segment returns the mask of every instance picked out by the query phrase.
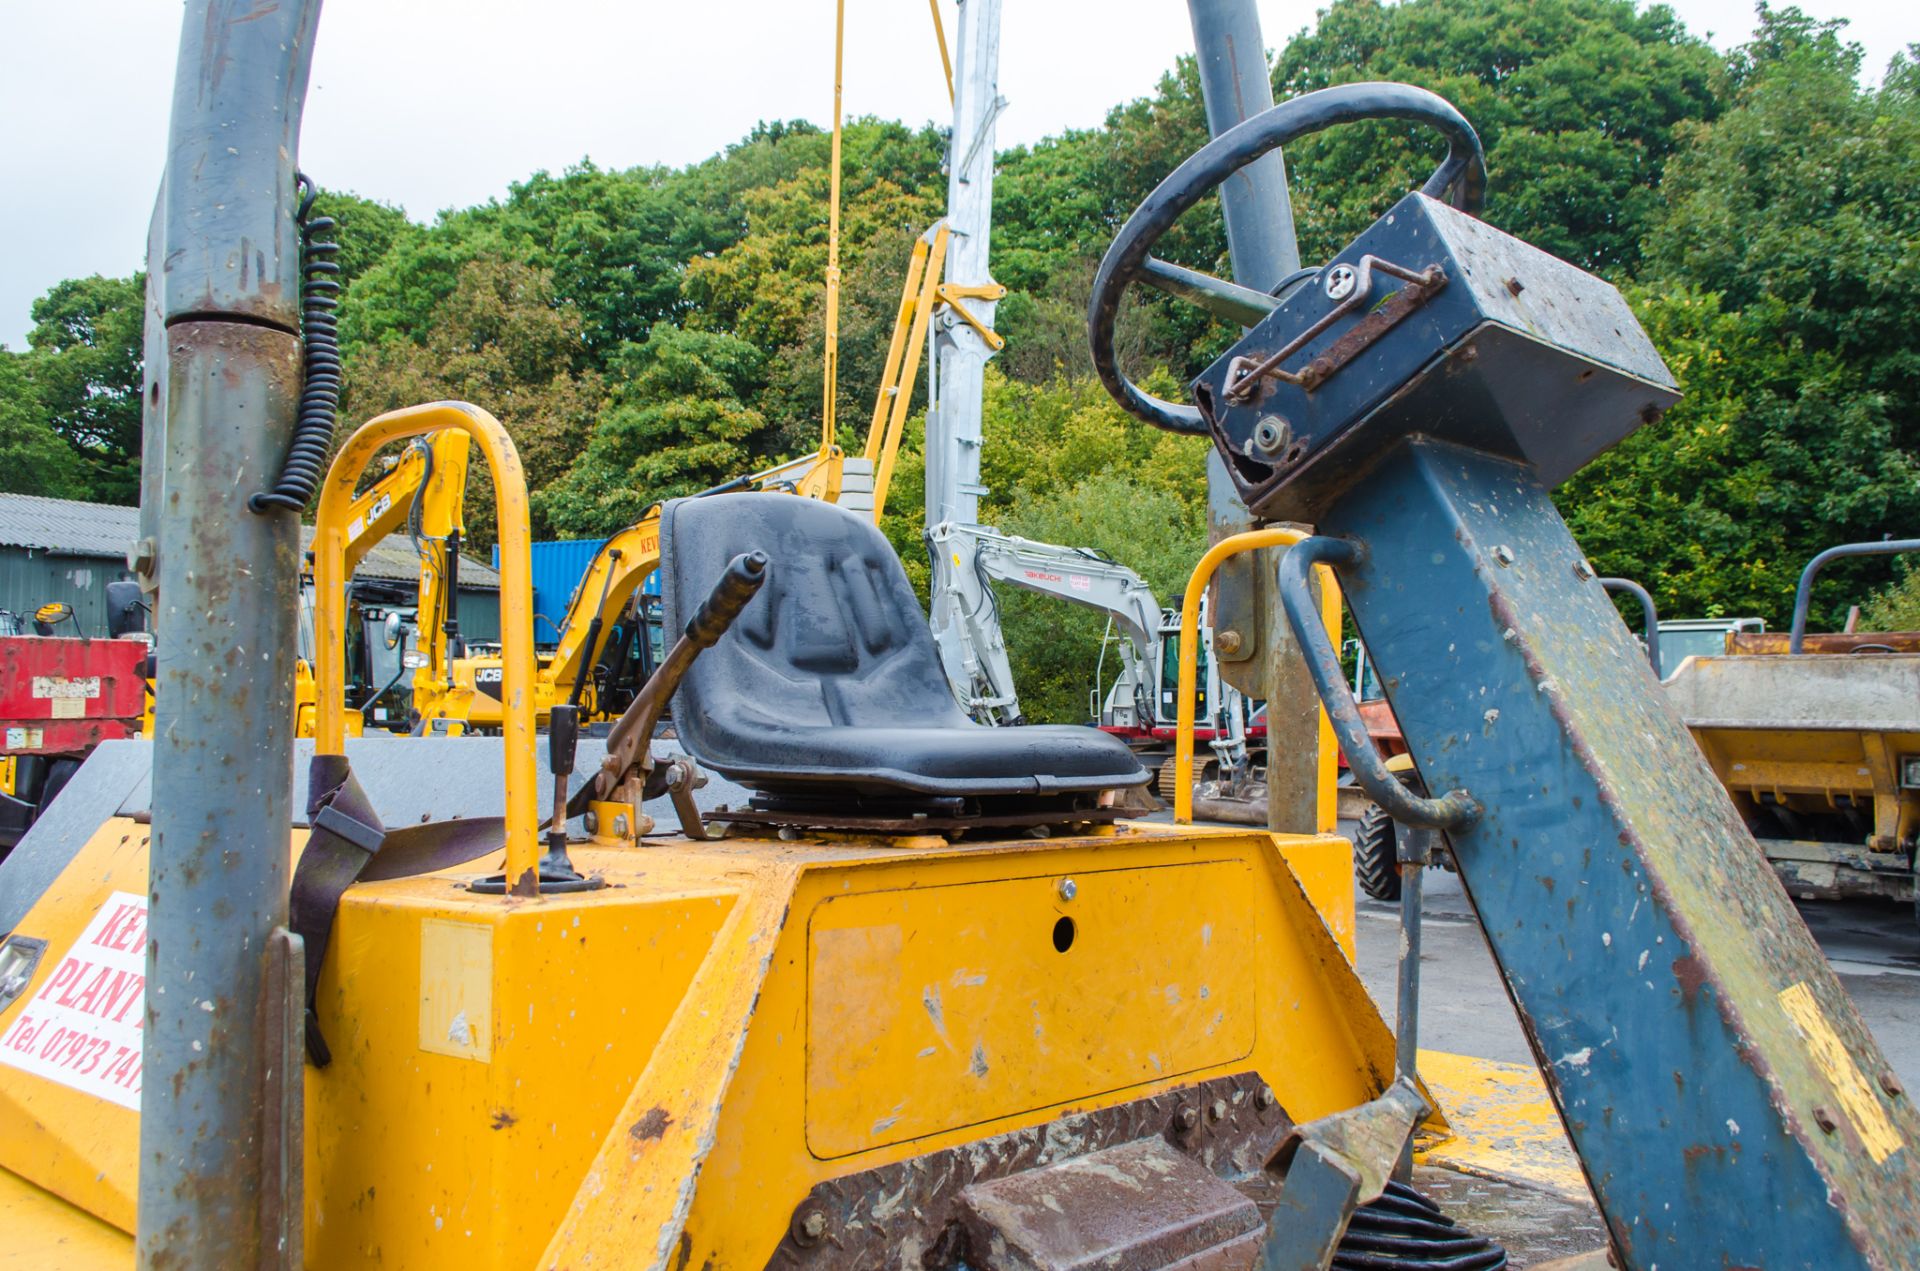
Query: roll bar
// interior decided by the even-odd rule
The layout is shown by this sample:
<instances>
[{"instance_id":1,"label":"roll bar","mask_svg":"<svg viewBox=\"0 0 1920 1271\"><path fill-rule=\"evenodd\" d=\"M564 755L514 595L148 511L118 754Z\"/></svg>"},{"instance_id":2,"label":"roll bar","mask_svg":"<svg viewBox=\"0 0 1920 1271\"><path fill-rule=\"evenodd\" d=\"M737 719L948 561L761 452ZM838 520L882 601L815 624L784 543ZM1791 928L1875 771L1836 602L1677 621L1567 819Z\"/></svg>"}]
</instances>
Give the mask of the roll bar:
<instances>
[{"instance_id":1,"label":"roll bar","mask_svg":"<svg viewBox=\"0 0 1920 1271\"><path fill-rule=\"evenodd\" d=\"M1226 559L1244 552L1296 544L1308 536L1301 531L1275 527L1251 530L1227 537L1209 547L1195 567L1181 601L1175 753L1174 820L1184 825L1192 821L1194 733L1197 681L1199 606L1216 570ZM1322 783L1320 830L1330 830L1333 822L1324 815L1332 801L1333 737L1323 713L1318 742ZM1337 631L1340 620L1339 593L1329 569L1319 573L1321 584L1321 617L1329 631ZM1268 735L1269 749L1279 743L1270 725Z\"/></svg>"},{"instance_id":2,"label":"roll bar","mask_svg":"<svg viewBox=\"0 0 1920 1271\"><path fill-rule=\"evenodd\" d=\"M1837 545L1820 552L1807 564L1798 582L1790 631L1789 654L1802 654L1811 600L1811 588L1816 575L1832 560L1847 557L1870 555L1889 555L1920 551L1920 538Z\"/></svg>"},{"instance_id":3,"label":"roll bar","mask_svg":"<svg viewBox=\"0 0 1920 1271\"><path fill-rule=\"evenodd\" d=\"M495 497L500 548L506 853L505 875L510 879L538 878L538 793L536 782L534 679L536 671L532 629L529 507L524 472L512 440L494 415L465 402L439 402L390 412L362 424L340 449L322 487L314 533L316 740L317 754L343 754L345 726L344 671L346 560L349 517L355 487L374 453L389 443L446 429L457 429L470 434L488 463Z\"/></svg>"},{"instance_id":4,"label":"roll bar","mask_svg":"<svg viewBox=\"0 0 1920 1271\"><path fill-rule=\"evenodd\" d=\"M1597 580L1608 593L1625 593L1636 599L1642 611L1644 626L1643 638L1647 657L1658 679L1662 674L1659 645L1659 621L1656 605L1650 593L1642 585L1630 579L1613 577L1602 577Z\"/></svg>"}]
</instances>

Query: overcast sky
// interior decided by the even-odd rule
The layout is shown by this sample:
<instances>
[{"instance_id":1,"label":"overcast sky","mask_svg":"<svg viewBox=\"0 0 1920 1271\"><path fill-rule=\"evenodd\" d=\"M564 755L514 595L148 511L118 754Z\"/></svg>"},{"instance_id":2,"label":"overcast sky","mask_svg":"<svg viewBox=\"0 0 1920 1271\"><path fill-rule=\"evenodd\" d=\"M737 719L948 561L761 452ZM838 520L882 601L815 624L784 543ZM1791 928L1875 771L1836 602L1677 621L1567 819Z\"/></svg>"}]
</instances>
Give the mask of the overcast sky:
<instances>
[{"instance_id":1,"label":"overcast sky","mask_svg":"<svg viewBox=\"0 0 1920 1271\"><path fill-rule=\"evenodd\" d=\"M740 138L757 120L802 117L824 123L831 112L831 0L742 0L696 3L628 0L326 0L299 159L323 184L402 205L417 221L503 193L508 183L541 168L557 171L587 156L607 167L695 161ZM182 7L178 0L0 0L0 343L24 348L31 301L63 277L138 269L159 171ZM1003 147L1099 122L1109 105L1147 93L1192 39L1182 0L1005 0L999 138ZM928 9L923 0L848 0L847 112L924 122L948 113ZM1908 0L1801 0L1807 12L1850 19L1875 78L1890 56L1920 34L1920 11ZM1753 22L1747 0L1674 0L1682 19L1723 47L1744 39ZM1315 20L1316 0L1259 0L1265 39L1272 48ZM940 2L951 33L954 2Z\"/></svg>"}]
</instances>

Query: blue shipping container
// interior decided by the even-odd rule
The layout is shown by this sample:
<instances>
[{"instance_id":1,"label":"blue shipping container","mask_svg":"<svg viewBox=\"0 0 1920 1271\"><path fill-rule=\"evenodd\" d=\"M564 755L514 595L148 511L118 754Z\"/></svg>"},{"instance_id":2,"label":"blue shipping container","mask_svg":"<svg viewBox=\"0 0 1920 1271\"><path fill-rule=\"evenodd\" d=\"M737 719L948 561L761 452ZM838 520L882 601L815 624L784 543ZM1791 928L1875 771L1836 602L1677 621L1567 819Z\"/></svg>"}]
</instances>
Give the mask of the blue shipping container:
<instances>
[{"instance_id":1,"label":"blue shipping container","mask_svg":"<svg viewBox=\"0 0 1920 1271\"><path fill-rule=\"evenodd\" d=\"M536 645L545 648L556 644L570 599L603 544L604 539L539 541L531 544L531 568ZM660 592L660 580L657 571L643 583L642 594L657 596ZM499 567L499 547L495 545L491 559L495 569Z\"/></svg>"}]
</instances>

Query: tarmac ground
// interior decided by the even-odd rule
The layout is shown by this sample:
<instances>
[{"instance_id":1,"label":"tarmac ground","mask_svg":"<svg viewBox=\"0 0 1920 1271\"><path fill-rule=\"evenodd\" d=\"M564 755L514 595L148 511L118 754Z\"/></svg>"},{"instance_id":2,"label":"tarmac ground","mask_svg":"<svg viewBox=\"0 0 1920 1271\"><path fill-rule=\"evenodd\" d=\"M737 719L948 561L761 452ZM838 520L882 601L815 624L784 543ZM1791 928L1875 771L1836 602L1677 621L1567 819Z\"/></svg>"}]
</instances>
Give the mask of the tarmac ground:
<instances>
[{"instance_id":1,"label":"tarmac ground","mask_svg":"<svg viewBox=\"0 0 1920 1271\"><path fill-rule=\"evenodd\" d=\"M1456 875L1445 869L1429 870L1424 891L1419 1039L1422 1048L1531 1067L1533 1059L1498 971ZM1901 1079L1911 1088L1920 1088L1920 926L1907 906L1867 902L1798 902L1799 910ZM1583 1204L1533 1189L1508 1187L1446 1169L1422 1167L1415 1183L1465 1226L1504 1243L1514 1268L1537 1267L1552 1259L1597 1248L1604 1240L1604 1229L1590 1200ZM1357 969L1384 1018L1393 1021L1399 940L1399 906L1356 895Z\"/></svg>"}]
</instances>

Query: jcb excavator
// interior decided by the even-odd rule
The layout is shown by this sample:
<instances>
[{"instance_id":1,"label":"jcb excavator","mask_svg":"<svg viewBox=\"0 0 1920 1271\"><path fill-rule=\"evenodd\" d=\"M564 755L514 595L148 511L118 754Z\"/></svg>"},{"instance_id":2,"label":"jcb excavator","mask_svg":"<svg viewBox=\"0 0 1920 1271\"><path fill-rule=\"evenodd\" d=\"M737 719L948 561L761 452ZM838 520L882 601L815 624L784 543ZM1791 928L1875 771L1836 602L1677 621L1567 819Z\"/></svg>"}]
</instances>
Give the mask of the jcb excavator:
<instances>
[{"instance_id":1,"label":"jcb excavator","mask_svg":"<svg viewBox=\"0 0 1920 1271\"><path fill-rule=\"evenodd\" d=\"M377 642L397 652L395 682L413 668L412 681L442 682L450 661L462 652L457 617L459 549L464 532L463 506L471 439L457 429L413 439L379 478L354 496L348 510L346 559L349 578L369 550L389 534L405 526L420 558L414 622L406 624L390 611L364 619L356 602L352 638L362 707L382 696L382 686L369 671L368 651ZM314 603L310 571L303 571L295 687L296 737L312 737L315 711L312 669L316 658L312 613ZM355 735L362 734L365 713L358 705L348 711L346 727Z\"/></svg>"},{"instance_id":2,"label":"jcb excavator","mask_svg":"<svg viewBox=\"0 0 1920 1271\"><path fill-rule=\"evenodd\" d=\"M950 234L941 222L915 240L862 454L850 457L827 428L816 451L705 491L706 497L741 490L783 492L837 504L878 523L885 506L910 411L918 367L918 352L939 299L939 278ZM556 648L539 661L532 691L536 718L544 726L557 702L579 707L586 722L616 719L637 692L639 661L609 657L610 650L633 635L635 593L660 564L660 507L653 508L639 521L604 541L569 599ZM417 731L455 734L471 729L493 733L503 726L504 663L500 657L455 657L416 673L413 696Z\"/></svg>"},{"instance_id":3,"label":"jcb excavator","mask_svg":"<svg viewBox=\"0 0 1920 1271\"><path fill-rule=\"evenodd\" d=\"M29 1266L701 1268L1498 1268L1506 1256L1410 1186L1415 1129L1441 1126L1417 1071L1409 1010L1391 1036L1328 924L1351 898L1346 843L1327 834L1117 823L1110 795L1147 779L1121 743L1090 728L982 728L959 712L901 565L870 520L822 501L747 492L667 503L659 520L666 621L681 636L602 746L578 740L573 710L554 706L545 787L537 786L525 481L506 432L480 408L444 402L371 420L343 445L324 483L316 526L316 738L296 814L290 691L297 513L248 505L292 448L300 354L289 205L317 6L196 0L187 11L152 280L162 353L149 453L166 456L159 533L161 683L155 741L103 745L0 872L0 1254ZM1464 117L1427 91L1353 83L1292 99L1224 131L1170 173L1119 231L1096 276L1089 317L1094 365L1129 411L1211 442L1255 516L1317 526L1224 539L1208 556L1291 539L1277 576L1282 612L1359 779L1408 827L1445 832L1620 1268L1920 1266L1920 1119L1554 510L1549 487L1675 401L1675 383L1614 287L1478 221L1482 149ZM359 472L380 445L454 427L475 438L492 474L501 524L503 735L387 743L346 737L342 666L347 508ZM1175 404L1147 396L1117 366L1113 321L1129 284L1165 280L1153 242L1244 165L1318 129L1383 118L1438 130L1449 152L1439 168L1287 298L1182 270L1180 292L1251 327ZM1432 797L1401 788L1368 749L1311 581L1335 573ZM1543 1201L1492 1188L1475 1221L1521 1224ZM750 791L722 810L689 797L700 766ZM654 757L650 725L672 697L686 755Z\"/></svg>"}]
</instances>

